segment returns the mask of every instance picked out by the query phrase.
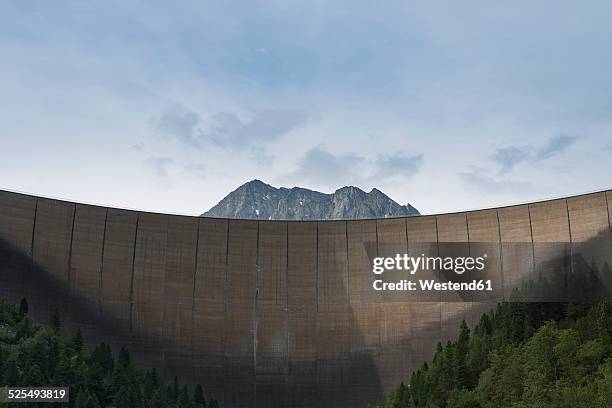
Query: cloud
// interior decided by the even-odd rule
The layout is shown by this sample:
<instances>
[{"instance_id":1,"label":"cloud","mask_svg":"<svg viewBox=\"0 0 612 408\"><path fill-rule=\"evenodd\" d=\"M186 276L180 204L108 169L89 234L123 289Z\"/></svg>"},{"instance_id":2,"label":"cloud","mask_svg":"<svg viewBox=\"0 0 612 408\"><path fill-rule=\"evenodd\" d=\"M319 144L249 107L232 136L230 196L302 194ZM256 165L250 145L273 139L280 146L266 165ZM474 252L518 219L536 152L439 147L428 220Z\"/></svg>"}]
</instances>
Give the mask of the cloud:
<instances>
[{"instance_id":1,"label":"cloud","mask_svg":"<svg viewBox=\"0 0 612 408\"><path fill-rule=\"evenodd\" d=\"M253 147L247 156L247 159L253 162L259 169L266 168L271 168L274 163L275 157L267 152L265 148L257 147Z\"/></svg>"},{"instance_id":2,"label":"cloud","mask_svg":"<svg viewBox=\"0 0 612 408\"><path fill-rule=\"evenodd\" d=\"M263 149L267 143L277 140L307 121L308 117L304 112L293 110L277 110L271 109L255 110L250 118L246 119L240 118L235 112L219 112L205 120L197 112L189 110L179 104L165 110L159 118L153 120L153 124L161 133L173 138L190 147L203 148L207 146L215 146L229 151L259 149Z\"/></svg>"},{"instance_id":3,"label":"cloud","mask_svg":"<svg viewBox=\"0 0 612 408\"><path fill-rule=\"evenodd\" d=\"M183 106L177 105L167 108L158 119L154 121L156 128L162 133L168 136L176 138L181 143L194 147L201 147L199 124L201 124L201 118L199 114L195 112L186 110Z\"/></svg>"},{"instance_id":4,"label":"cloud","mask_svg":"<svg viewBox=\"0 0 612 408\"><path fill-rule=\"evenodd\" d=\"M135 144L130 147L133 151L140 152L144 150L144 143L138 143L136 144Z\"/></svg>"},{"instance_id":5,"label":"cloud","mask_svg":"<svg viewBox=\"0 0 612 408\"><path fill-rule=\"evenodd\" d=\"M574 136L560 135L549 138L542 146L536 147L531 145L523 146L511 146L495 149L494 153L489 157L500 165L499 175L511 172L518 163L525 162L530 162L532 163L549 159L566 151L578 138Z\"/></svg>"},{"instance_id":6,"label":"cloud","mask_svg":"<svg viewBox=\"0 0 612 408\"><path fill-rule=\"evenodd\" d=\"M533 185L527 182L505 179L501 180L491 177L487 171L481 168L472 165L470 172L461 172L457 173L468 189L479 193L484 192L490 194L508 193L513 194L524 193L533 190Z\"/></svg>"},{"instance_id":7,"label":"cloud","mask_svg":"<svg viewBox=\"0 0 612 408\"><path fill-rule=\"evenodd\" d=\"M201 179L205 179L207 176L207 170L206 166L202 164L192 163L188 163L184 165L184 170L188 173L196 177Z\"/></svg>"},{"instance_id":8,"label":"cloud","mask_svg":"<svg viewBox=\"0 0 612 408\"><path fill-rule=\"evenodd\" d=\"M418 172L423 163L423 154L410 155L403 152L399 152L391 156L382 156L377 159L375 163L375 172L371 178L374 180L378 180L384 178L388 178L397 176L406 177L412 176Z\"/></svg>"},{"instance_id":9,"label":"cloud","mask_svg":"<svg viewBox=\"0 0 612 408\"><path fill-rule=\"evenodd\" d=\"M393 177L410 177L418 172L423 162L423 154L409 155L401 151L391 156L379 156L373 159L350 152L335 154L328 151L323 146L318 146L307 151L303 157L298 163L296 170L279 178L280 182L301 183L305 182L312 185L336 188L347 185L362 185L366 183L378 182Z\"/></svg>"},{"instance_id":10,"label":"cloud","mask_svg":"<svg viewBox=\"0 0 612 408\"><path fill-rule=\"evenodd\" d=\"M168 179L168 167L174 163L174 159L167 157L156 157L152 156L146 159L146 163L147 165L159 179Z\"/></svg>"},{"instance_id":11,"label":"cloud","mask_svg":"<svg viewBox=\"0 0 612 408\"><path fill-rule=\"evenodd\" d=\"M208 175L208 168L203 164L192 162L184 162L178 159L164 156L151 156L145 159L145 164L150 173L155 176L156 180L162 185L167 187L171 185L172 180L187 177L194 177L200 179L205 179Z\"/></svg>"},{"instance_id":12,"label":"cloud","mask_svg":"<svg viewBox=\"0 0 612 408\"><path fill-rule=\"evenodd\" d=\"M562 135L550 138L544 145L537 149L536 156L536 160L544 160L554 156L562 153L571 145L578 139L574 136Z\"/></svg>"},{"instance_id":13,"label":"cloud","mask_svg":"<svg viewBox=\"0 0 612 408\"><path fill-rule=\"evenodd\" d=\"M303 113L299 111L289 110L258 110L250 120L246 121L242 120L233 113L223 112L217 114L212 117L210 127L204 134L204 138L221 147L228 148L240 148L244 146L252 146L261 147L261 144L279 139L290 131L306 122L307 116Z\"/></svg>"},{"instance_id":14,"label":"cloud","mask_svg":"<svg viewBox=\"0 0 612 408\"><path fill-rule=\"evenodd\" d=\"M530 153L529 148L525 147L520 147L513 146L509 147L496 149L491 158L501 166L499 173L502 174L507 173L512 171L515 165L521 162L528 160Z\"/></svg>"},{"instance_id":15,"label":"cloud","mask_svg":"<svg viewBox=\"0 0 612 408\"><path fill-rule=\"evenodd\" d=\"M362 179L362 174L367 161L364 157L359 156L353 153L333 154L320 147L311 148L298 163L296 170L281 177L281 180L302 183L308 183L314 185L320 185L335 188L341 185L352 184L358 184Z\"/></svg>"}]
</instances>

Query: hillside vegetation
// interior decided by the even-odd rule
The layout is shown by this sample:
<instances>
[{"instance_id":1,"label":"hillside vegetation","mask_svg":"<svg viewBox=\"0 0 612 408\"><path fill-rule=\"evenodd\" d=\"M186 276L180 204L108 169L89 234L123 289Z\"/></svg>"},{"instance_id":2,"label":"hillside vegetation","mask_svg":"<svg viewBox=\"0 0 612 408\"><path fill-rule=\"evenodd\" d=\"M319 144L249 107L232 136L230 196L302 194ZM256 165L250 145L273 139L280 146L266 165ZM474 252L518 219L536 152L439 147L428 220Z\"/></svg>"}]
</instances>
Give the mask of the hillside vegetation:
<instances>
[{"instance_id":1,"label":"hillside vegetation","mask_svg":"<svg viewBox=\"0 0 612 408\"><path fill-rule=\"evenodd\" d=\"M146 371L135 366L132 362L128 350L122 349L115 358L109 345L103 343L90 351L84 346L82 337L78 331L72 339L60 334L60 316L55 312L48 325L34 324L27 313L28 305L23 299L19 307L0 301L0 385L17 386L70 386L70 407L79 408L113 407L122 408L218 408L218 403L212 399L206 401L202 387L198 385L191 390L186 385L180 386L176 377L171 384L166 384L159 376L155 369ZM8 405L0 403L0 406L10 406L21 407L37 405L20 403Z\"/></svg>"},{"instance_id":2,"label":"hillside vegetation","mask_svg":"<svg viewBox=\"0 0 612 408\"><path fill-rule=\"evenodd\" d=\"M457 340L438 347L432 362L424 364L414 373L407 384L402 383L379 408L437 407L446 408L533 408L537 407L580 408L612 408L612 302L601 302L590 305L553 303L501 303L494 311L483 315L473 331L463 321Z\"/></svg>"}]
</instances>

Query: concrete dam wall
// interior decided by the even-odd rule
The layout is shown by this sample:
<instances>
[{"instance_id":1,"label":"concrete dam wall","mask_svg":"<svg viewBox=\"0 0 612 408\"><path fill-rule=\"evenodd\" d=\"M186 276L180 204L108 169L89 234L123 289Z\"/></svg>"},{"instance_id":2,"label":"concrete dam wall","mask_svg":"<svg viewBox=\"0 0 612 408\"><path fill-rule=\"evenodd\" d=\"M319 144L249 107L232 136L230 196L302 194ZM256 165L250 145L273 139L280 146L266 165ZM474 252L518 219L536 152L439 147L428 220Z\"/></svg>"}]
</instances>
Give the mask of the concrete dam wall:
<instances>
[{"instance_id":1,"label":"concrete dam wall","mask_svg":"<svg viewBox=\"0 0 612 408\"><path fill-rule=\"evenodd\" d=\"M604 246L609 244L611 191L503 208L431 216L370 220L302 222L231 220L169 215L101 207L0 191L0 298L15 302L27 297L34 318L45 323L55 307L59 310L66 333L80 329L88 343L109 342L115 347L127 346L137 362L160 369L167 376L177 375L184 381L203 384L207 396L215 396L224 407L362 407L383 397L433 354L437 344L454 337L463 318L472 324L495 302L464 298L452 292L439 294L439 299L419 299L403 293L374 292L371 256L391 256L395 253L449 255L486 250L488 257L486 274L505 297L528 275L545 271L564 243L573 257L579 244L604 235ZM400 278L396 272L388 272L386 279Z\"/></svg>"}]
</instances>

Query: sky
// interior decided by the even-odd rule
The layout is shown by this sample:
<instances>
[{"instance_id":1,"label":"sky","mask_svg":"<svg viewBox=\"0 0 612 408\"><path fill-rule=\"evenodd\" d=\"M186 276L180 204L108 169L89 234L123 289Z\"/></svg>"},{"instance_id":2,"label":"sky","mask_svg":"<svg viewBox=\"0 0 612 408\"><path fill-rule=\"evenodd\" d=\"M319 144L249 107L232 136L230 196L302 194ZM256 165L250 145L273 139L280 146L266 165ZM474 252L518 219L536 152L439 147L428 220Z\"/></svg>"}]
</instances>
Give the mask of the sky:
<instances>
[{"instance_id":1,"label":"sky","mask_svg":"<svg viewBox=\"0 0 612 408\"><path fill-rule=\"evenodd\" d=\"M368 191L376 187L401 204L409 202L425 214L507 205L611 188L612 126L612 3L608 1L461 1L220 1L144 2L136 1L62 2L9 0L0 3L0 188L108 206L193 215L203 213L231 191L249 180L258 179L275 186L299 186L329 193L352 184Z\"/></svg>"}]
</instances>

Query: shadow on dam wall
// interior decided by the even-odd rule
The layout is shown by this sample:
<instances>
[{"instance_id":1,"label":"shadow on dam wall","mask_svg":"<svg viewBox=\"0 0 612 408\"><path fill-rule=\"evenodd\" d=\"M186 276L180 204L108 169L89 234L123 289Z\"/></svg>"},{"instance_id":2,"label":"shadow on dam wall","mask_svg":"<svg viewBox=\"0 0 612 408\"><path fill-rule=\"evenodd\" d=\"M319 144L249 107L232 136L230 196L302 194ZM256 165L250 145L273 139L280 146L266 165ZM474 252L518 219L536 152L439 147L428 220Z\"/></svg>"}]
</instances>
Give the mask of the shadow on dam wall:
<instances>
[{"instance_id":1,"label":"shadow on dam wall","mask_svg":"<svg viewBox=\"0 0 612 408\"><path fill-rule=\"evenodd\" d=\"M264 260L255 255L253 282L254 295L251 302L252 323L232 326L232 322L240 322L240 316L223 315L217 322L226 327L216 334L215 327L197 326L189 330L205 330L207 338L215 338L220 345L246 342L254 351L246 356L235 355L229 350L219 353L193 341L193 336L185 338L154 334L157 328L142 327L113 313L112 306L105 305L101 300L84 297L71 284L32 261L31 255L0 238L0 298L15 303L26 297L30 306L30 313L36 322L46 323L55 309L61 314L63 332L71 336L79 328L90 348L104 341L111 345L116 353L120 347L128 348L136 362L146 367L156 367L169 379L176 374L183 382L202 383L208 396L216 398L225 406L272 407L359 406L382 399L383 393L376 367L363 336L356 325L354 313L342 297L349 293L342 280L326 276L333 289L312 294L326 299L320 306L298 301L290 312L288 306L278 309L267 297L266 289L275 282L265 282L269 276L262 271L271 265L290 265L286 255L273 254ZM292 361L278 361L275 356L265 355L266 350L287 350L291 341L296 352ZM309 265L298 250L294 271L317 272L317 265ZM270 237L286 239L279 231L258 231L258 245L268 245ZM230 339L227 335L228 330L247 330L252 326L251 340L238 336ZM285 290L296 290L295 299L308 297L309 287L289 286ZM229 263L226 285L231 283L232 266L240 274L240 265L231 265L232 260L226 259L221 263ZM329 237L324 232L320 242L326 246ZM321 263L338 261L334 255L329 259L322 259ZM231 246L222 250L230 257ZM309 238L296 233L297 240ZM221 306L227 310L233 306L226 303ZM244 290L237 283L233 290ZM289 313L295 316L291 321L287 320ZM258 343L267 339L271 344ZM288 294L275 293L282 298ZM191 315L191 322L199 317ZM200 316L205 323L208 316ZM288 278L276 275L276 279Z\"/></svg>"},{"instance_id":2,"label":"shadow on dam wall","mask_svg":"<svg viewBox=\"0 0 612 408\"><path fill-rule=\"evenodd\" d=\"M112 346L116 353L120 347L129 347L131 342L131 334L125 323L120 320L102 312L100 304L80 296L72 291L62 282L39 266L33 263L30 257L0 238L0 299L17 305L24 298L28 301L29 313L36 322L47 325L52 314L57 310L60 315L62 330L66 335L75 335L77 328L83 334L87 343L92 347L104 342ZM164 348L162 344L157 344L160 349Z\"/></svg>"}]
</instances>

